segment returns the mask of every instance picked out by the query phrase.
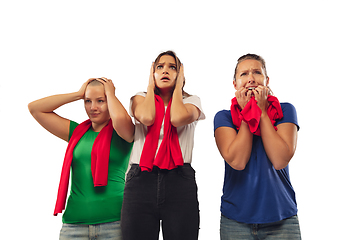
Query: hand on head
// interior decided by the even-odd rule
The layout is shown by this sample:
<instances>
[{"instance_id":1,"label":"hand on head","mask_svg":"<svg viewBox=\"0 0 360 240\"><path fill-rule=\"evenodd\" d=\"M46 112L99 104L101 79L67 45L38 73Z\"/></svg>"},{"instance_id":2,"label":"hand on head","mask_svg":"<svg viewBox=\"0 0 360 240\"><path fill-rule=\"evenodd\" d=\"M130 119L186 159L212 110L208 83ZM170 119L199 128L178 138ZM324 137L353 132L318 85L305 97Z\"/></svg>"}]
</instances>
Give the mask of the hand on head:
<instances>
[{"instance_id":1,"label":"hand on head","mask_svg":"<svg viewBox=\"0 0 360 240\"><path fill-rule=\"evenodd\" d=\"M176 81L176 85L175 88L179 88L182 89L184 85L185 80L184 73L184 69L183 64L181 64L177 77Z\"/></svg>"},{"instance_id":2,"label":"hand on head","mask_svg":"<svg viewBox=\"0 0 360 240\"><path fill-rule=\"evenodd\" d=\"M85 97L85 92L87 87L90 82L96 79L97 78L92 78L88 79L85 83L84 82L78 92L81 99L84 99Z\"/></svg>"},{"instance_id":3,"label":"hand on head","mask_svg":"<svg viewBox=\"0 0 360 240\"><path fill-rule=\"evenodd\" d=\"M95 79L97 80L103 84L104 86L105 91L105 95L114 94L115 94L115 87L111 79L105 78L106 77L103 77Z\"/></svg>"},{"instance_id":4,"label":"hand on head","mask_svg":"<svg viewBox=\"0 0 360 240\"><path fill-rule=\"evenodd\" d=\"M152 62L152 63L149 76L148 91L153 91L155 90L155 86L154 71L154 62Z\"/></svg>"}]
</instances>

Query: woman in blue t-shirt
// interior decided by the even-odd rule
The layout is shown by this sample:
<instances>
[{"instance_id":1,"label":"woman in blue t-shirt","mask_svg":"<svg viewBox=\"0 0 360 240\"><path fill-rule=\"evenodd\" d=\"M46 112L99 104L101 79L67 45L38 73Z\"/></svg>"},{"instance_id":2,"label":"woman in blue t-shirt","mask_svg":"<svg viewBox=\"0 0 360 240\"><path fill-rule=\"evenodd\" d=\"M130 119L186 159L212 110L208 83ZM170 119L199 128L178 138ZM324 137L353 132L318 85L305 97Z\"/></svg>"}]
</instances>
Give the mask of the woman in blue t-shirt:
<instances>
[{"instance_id":1,"label":"woman in blue t-shirt","mask_svg":"<svg viewBox=\"0 0 360 240\"><path fill-rule=\"evenodd\" d=\"M239 58L236 66L233 83L235 90L235 96L232 100L231 110L223 110L218 112L214 119L214 127L216 143L221 154L225 161L225 174L221 207L221 217L220 234L222 240L237 239L270 239L301 239L296 205L295 193L290 182L288 164L295 153L298 127L296 111L293 105L289 103L281 103L273 96L268 86L269 82L264 59L254 54L248 54Z\"/></svg>"}]
</instances>

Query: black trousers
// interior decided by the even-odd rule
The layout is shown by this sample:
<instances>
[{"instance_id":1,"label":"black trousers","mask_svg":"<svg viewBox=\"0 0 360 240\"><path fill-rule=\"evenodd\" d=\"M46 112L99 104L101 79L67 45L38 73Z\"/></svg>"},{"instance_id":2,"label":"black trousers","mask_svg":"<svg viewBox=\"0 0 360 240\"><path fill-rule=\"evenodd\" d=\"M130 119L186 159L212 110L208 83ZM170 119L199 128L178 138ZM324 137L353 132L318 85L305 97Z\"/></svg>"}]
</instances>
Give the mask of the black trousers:
<instances>
[{"instance_id":1,"label":"black trousers","mask_svg":"<svg viewBox=\"0 0 360 240\"><path fill-rule=\"evenodd\" d=\"M197 187L195 179L195 172L189 163L172 170L164 170L154 167L153 172L141 171L138 164L133 164L128 173L124 191L124 195L121 218L121 228L123 236L123 240L156 240L159 238L160 224L161 224L164 240L194 240L198 239L199 225L199 206L197 196Z\"/></svg>"}]
</instances>

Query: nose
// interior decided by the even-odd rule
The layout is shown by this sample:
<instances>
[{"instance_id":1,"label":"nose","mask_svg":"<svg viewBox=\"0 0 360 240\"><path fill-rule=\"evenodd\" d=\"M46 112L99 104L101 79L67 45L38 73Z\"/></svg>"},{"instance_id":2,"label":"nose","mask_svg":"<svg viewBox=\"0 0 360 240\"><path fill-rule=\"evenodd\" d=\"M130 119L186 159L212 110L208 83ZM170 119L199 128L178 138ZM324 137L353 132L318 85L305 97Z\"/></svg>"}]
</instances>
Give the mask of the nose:
<instances>
[{"instance_id":1,"label":"nose","mask_svg":"<svg viewBox=\"0 0 360 240\"><path fill-rule=\"evenodd\" d=\"M248 78L248 83L255 83L255 79L252 73L249 73Z\"/></svg>"},{"instance_id":2,"label":"nose","mask_svg":"<svg viewBox=\"0 0 360 240\"><path fill-rule=\"evenodd\" d=\"M92 102L91 106L91 110L96 110L97 108L97 106L96 102Z\"/></svg>"},{"instance_id":3,"label":"nose","mask_svg":"<svg viewBox=\"0 0 360 240\"><path fill-rule=\"evenodd\" d=\"M165 66L163 68L163 74L167 73L168 74L169 73L168 68L169 67Z\"/></svg>"}]
</instances>

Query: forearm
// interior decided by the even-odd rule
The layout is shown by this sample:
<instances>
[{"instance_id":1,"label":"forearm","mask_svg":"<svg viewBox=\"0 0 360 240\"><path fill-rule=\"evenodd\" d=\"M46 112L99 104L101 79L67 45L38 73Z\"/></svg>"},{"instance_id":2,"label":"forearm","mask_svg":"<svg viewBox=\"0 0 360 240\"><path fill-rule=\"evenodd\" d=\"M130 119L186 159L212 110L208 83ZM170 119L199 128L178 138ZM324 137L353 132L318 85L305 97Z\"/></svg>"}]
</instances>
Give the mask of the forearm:
<instances>
[{"instance_id":1,"label":"forearm","mask_svg":"<svg viewBox=\"0 0 360 240\"><path fill-rule=\"evenodd\" d=\"M229 147L227 161L232 168L239 170L244 170L250 158L252 147L253 135L250 131L248 125L244 122L242 122L241 126L237 135L235 139Z\"/></svg>"},{"instance_id":2,"label":"forearm","mask_svg":"<svg viewBox=\"0 0 360 240\"><path fill-rule=\"evenodd\" d=\"M64 118L57 115L53 111L64 104L69 103L81 99L81 96L77 93L70 93L68 94L63 94L55 95L43 98L30 103L29 103L28 107L30 112L35 119L41 125L47 130L56 136L68 142L70 120Z\"/></svg>"},{"instance_id":3,"label":"forearm","mask_svg":"<svg viewBox=\"0 0 360 240\"><path fill-rule=\"evenodd\" d=\"M61 106L68 103L81 99L81 95L77 92L73 92L75 93L61 94L55 95L43 98L32 102L28 104L29 112L33 115L37 113L50 113Z\"/></svg>"},{"instance_id":4,"label":"forearm","mask_svg":"<svg viewBox=\"0 0 360 240\"><path fill-rule=\"evenodd\" d=\"M280 135L278 131L275 130L267 114L262 114L260 121L261 136L266 154L267 154L275 169L279 170L287 166L289 162L294 154L296 145L296 138L294 144L286 139Z\"/></svg>"},{"instance_id":5,"label":"forearm","mask_svg":"<svg viewBox=\"0 0 360 240\"><path fill-rule=\"evenodd\" d=\"M146 126L150 126L154 123L156 110L155 109L155 100L154 91L149 89L145 97L142 101L136 102L135 108L133 110L134 115L136 119Z\"/></svg>"},{"instance_id":6,"label":"forearm","mask_svg":"<svg viewBox=\"0 0 360 240\"><path fill-rule=\"evenodd\" d=\"M112 119L112 123L115 130L118 134L118 135L124 139L129 142L133 142L134 130L134 126L131 119L126 110L118 99L115 95L116 94L107 94L107 101L110 117Z\"/></svg>"},{"instance_id":7,"label":"forearm","mask_svg":"<svg viewBox=\"0 0 360 240\"><path fill-rule=\"evenodd\" d=\"M172 99L171 107L170 112L170 120L172 125L176 127L182 126L190 123L194 121L195 119L194 112L188 110L183 102L182 89L178 88L175 88Z\"/></svg>"},{"instance_id":8,"label":"forearm","mask_svg":"<svg viewBox=\"0 0 360 240\"><path fill-rule=\"evenodd\" d=\"M231 128L227 127L221 127L215 130L215 137L217 145L222 156L227 163L233 168L237 170L244 170L250 158L252 149L253 134L251 133L247 124L243 121L238 132Z\"/></svg>"}]
</instances>

